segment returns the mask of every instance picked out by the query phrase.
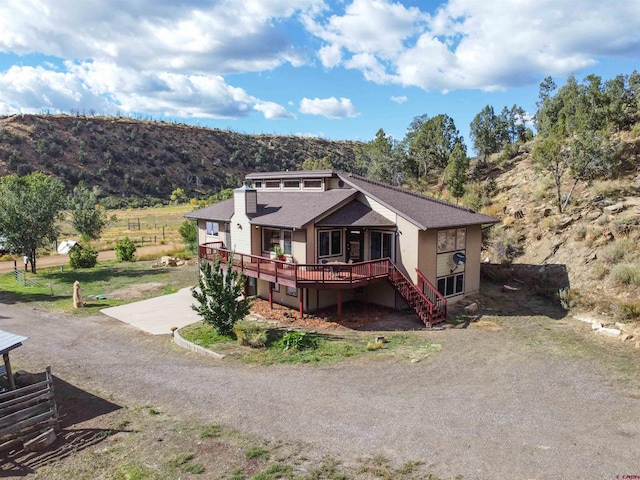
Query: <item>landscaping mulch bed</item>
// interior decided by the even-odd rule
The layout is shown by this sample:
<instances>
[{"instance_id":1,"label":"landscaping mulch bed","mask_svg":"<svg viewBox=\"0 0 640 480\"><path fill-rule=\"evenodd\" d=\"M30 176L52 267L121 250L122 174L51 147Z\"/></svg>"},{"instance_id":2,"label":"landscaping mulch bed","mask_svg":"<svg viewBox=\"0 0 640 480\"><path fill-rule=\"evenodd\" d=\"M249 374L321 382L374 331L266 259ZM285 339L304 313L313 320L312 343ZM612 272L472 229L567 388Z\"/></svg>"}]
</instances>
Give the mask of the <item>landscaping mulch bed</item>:
<instances>
[{"instance_id":1,"label":"landscaping mulch bed","mask_svg":"<svg viewBox=\"0 0 640 480\"><path fill-rule=\"evenodd\" d=\"M365 305L360 302L348 302L343 305L342 319L338 321L336 307L321 310L312 314L305 314L301 320L299 311L274 303L273 308L269 308L269 302L262 299L254 299L251 304L251 311L269 320L276 321L283 325L308 330L332 330L339 329L362 330L388 316L398 314L397 310L373 305Z\"/></svg>"}]
</instances>

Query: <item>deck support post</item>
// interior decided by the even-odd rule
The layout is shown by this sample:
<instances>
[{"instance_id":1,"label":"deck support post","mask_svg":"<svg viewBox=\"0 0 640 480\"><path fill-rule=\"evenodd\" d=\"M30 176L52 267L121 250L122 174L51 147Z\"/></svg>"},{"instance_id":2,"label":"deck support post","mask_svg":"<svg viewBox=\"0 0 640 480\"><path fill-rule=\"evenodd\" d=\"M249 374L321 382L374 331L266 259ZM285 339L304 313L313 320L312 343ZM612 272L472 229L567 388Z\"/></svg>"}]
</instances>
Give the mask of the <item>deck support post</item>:
<instances>
[{"instance_id":1,"label":"deck support post","mask_svg":"<svg viewBox=\"0 0 640 480\"><path fill-rule=\"evenodd\" d=\"M302 295L303 289L298 289L299 303L299 308L300 318L303 319L303 297Z\"/></svg>"},{"instance_id":2,"label":"deck support post","mask_svg":"<svg viewBox=\"0 0 640 480\"><path fill-rule=\"evenodd\" d=\"M269 306L272 311L273 308L273 283L271 282L269 282L269 292L268 296Z\"/></svg>"},{"instance_id":3,"label":"deck support post","mask_svg":"<svg viewBox=\"0 0 640 480\"><path fill-rule=\"evenodd\" d=\"M337 317L339 321L342 317L342 290L338 288L337 293L337 298L338 296L337 303Z\"/></svg>"}]
</instances>

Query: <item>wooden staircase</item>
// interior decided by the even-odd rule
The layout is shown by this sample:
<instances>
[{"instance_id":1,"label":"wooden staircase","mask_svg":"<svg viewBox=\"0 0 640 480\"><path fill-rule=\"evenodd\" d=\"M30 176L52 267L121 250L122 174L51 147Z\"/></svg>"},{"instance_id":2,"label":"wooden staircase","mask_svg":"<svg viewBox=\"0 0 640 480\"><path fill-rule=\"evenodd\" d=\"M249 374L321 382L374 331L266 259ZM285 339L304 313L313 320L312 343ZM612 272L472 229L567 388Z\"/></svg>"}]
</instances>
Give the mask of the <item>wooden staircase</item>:
<instances>
[{"instance_id":1,"label":"wooden staircase","mask_svg":"<svg viewBox=\"0 0 640 480\"><path fill-rule=\"evenodd\" d=\"M421 273L420 271L416 270L418 275L418 285L414 284L407 276L403 274L393 262L389 261L388 281L412 308L427 327L431 327L439 323L446 321L446 300Z\"/></svg>"}]
</instances>

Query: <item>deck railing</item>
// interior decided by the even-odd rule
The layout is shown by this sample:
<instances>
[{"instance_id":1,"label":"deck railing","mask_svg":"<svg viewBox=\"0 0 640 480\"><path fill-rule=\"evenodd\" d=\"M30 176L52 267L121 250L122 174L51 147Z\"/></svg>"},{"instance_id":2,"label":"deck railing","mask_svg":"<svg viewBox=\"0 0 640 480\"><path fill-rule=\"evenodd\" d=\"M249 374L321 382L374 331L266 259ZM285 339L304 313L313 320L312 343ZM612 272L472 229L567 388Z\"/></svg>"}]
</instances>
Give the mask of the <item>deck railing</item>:
<instances>
[{"instance_id":1,"label":"deck railing","mask_svg":"<svg viewBox=\"0 0 640 480\"><path fill-rule=\"evenodd\" d=\"M443 316L446 317L447 307L447 302L445 298L422 273L420 270L416 269L418 279L417 286L428 299L433 303L436 310L442 312Z\"/></svg>"},{"instance_id":2,"label":"deck railing","mask_svg":"<svg viewBox=\"0 0 640 480\"><path fill-rule=\"evenodd\" d=\"M198 246L200 257L212 261L219 260L226 265L232 257L232 266L248 276L264 279L277 283L294 286L301 286L319 284L340 286L341 285L356 285L387 277L389 268L389 259L379 259L355 263L332 262L317 264L296 264L260 256L234 252L224 248L221 241Z\"/></svg>"}]
</instances>

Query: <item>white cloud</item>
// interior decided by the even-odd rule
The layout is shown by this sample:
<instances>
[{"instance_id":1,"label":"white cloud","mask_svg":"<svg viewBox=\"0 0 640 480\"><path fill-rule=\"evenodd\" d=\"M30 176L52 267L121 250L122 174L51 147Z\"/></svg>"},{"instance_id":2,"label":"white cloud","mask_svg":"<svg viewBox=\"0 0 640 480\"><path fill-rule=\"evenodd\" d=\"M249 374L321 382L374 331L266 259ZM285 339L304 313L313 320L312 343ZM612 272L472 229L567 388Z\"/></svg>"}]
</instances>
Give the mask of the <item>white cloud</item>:
<instances>
[{"instance_id":1,"label":"white cloud","mask_svg":"<svg viewBox=\"0 0 640 480\"><path fill-rule=\"evenodd\" d=\"M98 61L108 61L142 70L152 69L179 72L219 74L273 69L285 63L301 65L306 55L276 23L295 20L297 15L315 10L322 0L223 0L209 3L198 0L186 0L179 2L148 0L124 1L83 0L80 4L74 0L57 0L51 3L40 0L4 0L0 5L0 51L20 53L39 53L64 59L90 59Z\"/></svg>"},{"instance_id":2,"label":"white cloud","mask_svg":"<svg viewBox=\"0 0 640 480\"><path fill-rule=\"evenodd\" d=\"M444 91L464 88L494 90L534 83L548 75L565 75L593 65L602 56L623 56L634 58L640 50L640 30L637 25L640 14L640 2L588 0L578 2L558 2L554 0L494 0L487 2L472 0L448 0L432 15L391 0L355 0L346 6L343 14L311 19L305 17L306 27L324 43L318 54L324 66L339 66L362 71L366 79L378 83L390 83Z\"/></svg>"},{"instance_id":3,"label":"white cloud","mask_svg":"<svg viewBox=\"0 0 640 480\"><path fill-rule=\"evenodd\" d=\"M292 119L296 117L294 115L286 111L286 109L280 105L276 103L270 102L258 102L253 106L254 110L260 111L266 119Z\"/></svg>"},{"instance_id":4,"label":"white cloud","mask_svg":"<svg viewBox=\"0 0 640 480\"><path fill-rule=\"evenodd\" d=\"M391 99L392 101L397 103L400 104L407 102L408 98L405 96L392 96Z\"/></svg>"},{"instance_id":5,"label":"white cloud","mask_svg":"<svg viewBox=\"0 0 640 480\"><path fill-rule=\"evenodd\" d=\"M347 117L350 118L357 117L359 114L350 99L344 98L338 99L334 97L323 99L317 98L313 99L303 98L300 104L300 112L306 114L323 116L330 119L339 119Z\"/></svg>"},{"instance_id":6,"label":"white cloud","mask_svg":"<svg viewBox=\"0 0 640 480\"><path fill-rule=\"evenodd\" d=\"M140 72L110 64L94 62L85 62L81 64L67 64L68 72L56 72L39 67L13 67L0 75L0 113L10 113L18 111L38 112L45 107L60 112L68 112L72 110L93 110L99 113L112 114L119 110L125 112L144 112L154 115L187 118L233 118L246 117L253 111L260 111L266 119L289 118L294 117L278 104L257 99L242 89L228 85L221 76L185 75L163 72Z\"/></svg>"}]
</instances>

